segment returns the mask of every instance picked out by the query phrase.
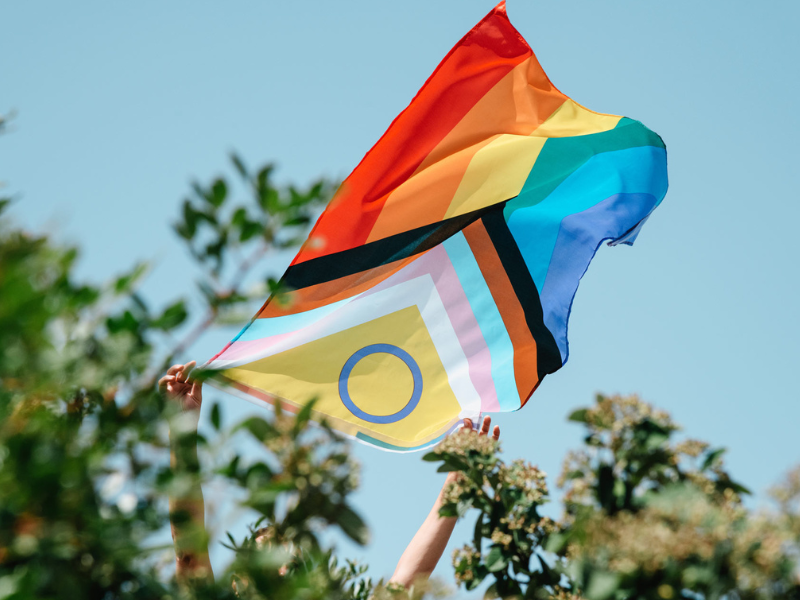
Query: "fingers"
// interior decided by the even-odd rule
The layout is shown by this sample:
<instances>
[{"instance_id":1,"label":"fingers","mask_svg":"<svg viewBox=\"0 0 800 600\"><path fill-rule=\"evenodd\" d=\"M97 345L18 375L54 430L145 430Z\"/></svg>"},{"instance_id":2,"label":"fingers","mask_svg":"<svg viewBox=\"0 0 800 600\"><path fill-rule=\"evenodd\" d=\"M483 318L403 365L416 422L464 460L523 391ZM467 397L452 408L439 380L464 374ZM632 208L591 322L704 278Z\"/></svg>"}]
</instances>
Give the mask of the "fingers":
<instances>
[{"instance_id":1,"label":"fingers","mask_svg":"<svg viewBox=\"0 0 800 600\"><path fill-rule=\"evenodd\" d=\"M168 384L174 382L175 378L173 375L166 375L159 379L158 384L159 389L164 390L166 389Z\"/></svg>"},{"instance_id":2,"label":"fingers","mask_svg":"<svg viewBox=\"0 0 800 600\"><path fill-rule=\"evenodd\" d=\"M176 373L176 377L177 381L182 383L186 382L189 378L189 374L192 369L196 366L196 361L190 361L184 365L180 366L180 370Z\"/></svg>"},{"instance_id":3,"label":"fingers","mask_svg":"<svg viewBox=\"0 0 800 600\"><path fill-rule=\"evenodd\" d=\"M500 430L499 426L495 426L494 429L491 429L491 416L485 416L483 420L479 431L479 435L488 435L490 430L492 431L491 437L495 440L499 440ZM463 418L462 431L467 432L467 433L473 431L473 421L469 418Z\"/></svg>"},{"instance_id":4,"label":"fingers","mask_svg":"<svg viewBox=\"0 0 800 600\"><path fill-rule=\"evenodd\" d=\"M183 369L184 365L180 364L176 364L172 366L167 370L167 375L175 375L181 371Z\"/></svg>"},{"instance_id":5,"label":"fingers","mask_svg":"<svg viewBox=\"0 0 800 600\"><path fill-rule=\"evenodd\" d=\"M191 373L194 369L196 367L197 361L193 360L185 364L184 367L183 372L187 378L188 379L189 378Z\"/></svg>"}]
</instances>

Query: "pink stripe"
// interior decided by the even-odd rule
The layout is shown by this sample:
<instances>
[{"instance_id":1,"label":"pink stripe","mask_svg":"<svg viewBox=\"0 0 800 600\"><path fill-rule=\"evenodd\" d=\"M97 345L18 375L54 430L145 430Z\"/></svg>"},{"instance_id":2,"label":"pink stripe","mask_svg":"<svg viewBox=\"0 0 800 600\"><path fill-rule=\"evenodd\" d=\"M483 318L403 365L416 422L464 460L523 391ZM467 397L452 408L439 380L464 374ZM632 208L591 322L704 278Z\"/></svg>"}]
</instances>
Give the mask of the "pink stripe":
<instances>
[{"instance_id":1,"label":"pink stripe","mask_svg":"<svg viewBox=\"0 0 800 600\"><path fill-rule=\"evenodd\" d=\"M221 354L213 359L231 361L243 360L257 354L262 353L274 345L294 335L294 331L282 334L279 334L256 340L244 341L236 341L229 345Z\"/></svg>"},{"instance_id":2,"label":"pink stripe","mask_svg":"<svg viewBox=\"0 0 800 600\"><path fill-rule=\"evenodd\" d=\"M500 412L500 407L491 373L491 354L452 264L443 246L438 245L413 262L362 295L367 296L402 282L410 280L425 274L430 274L461 346L468 360L470 378L481 399L482 412Z\"/></svg>"}]
</instances>

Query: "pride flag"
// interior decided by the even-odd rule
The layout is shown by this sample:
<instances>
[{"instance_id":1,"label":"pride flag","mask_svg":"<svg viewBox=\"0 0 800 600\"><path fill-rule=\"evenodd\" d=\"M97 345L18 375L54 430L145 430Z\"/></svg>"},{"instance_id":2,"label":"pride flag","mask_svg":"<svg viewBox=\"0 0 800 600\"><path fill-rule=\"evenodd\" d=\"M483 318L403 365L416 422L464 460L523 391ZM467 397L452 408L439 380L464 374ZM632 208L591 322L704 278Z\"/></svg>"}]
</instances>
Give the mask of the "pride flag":
<instances>
[{"instance_id":1,"label":"pride flag","mask_svg":"<svg viewBox=\"0 0 800 600\"><path fill-rule=\"evenodd\" d=\"M511 24L501 2L451 50L412 101L342 185L281 280L289 291L269 300L239 335L205 366L216 371L213 377L256 402L273 403L277 397L293 411L316 397L315 418L324 418L336 429L385 449L410 450L429 446L453 428L461 418L522 408L545 376L559 369L568 358L567 323L577 285L602 241L630 244L667 191L666 150L660 137L633 119L590 111L559 92L549 80L527 43Z\"/></svg>"}]
</instances>

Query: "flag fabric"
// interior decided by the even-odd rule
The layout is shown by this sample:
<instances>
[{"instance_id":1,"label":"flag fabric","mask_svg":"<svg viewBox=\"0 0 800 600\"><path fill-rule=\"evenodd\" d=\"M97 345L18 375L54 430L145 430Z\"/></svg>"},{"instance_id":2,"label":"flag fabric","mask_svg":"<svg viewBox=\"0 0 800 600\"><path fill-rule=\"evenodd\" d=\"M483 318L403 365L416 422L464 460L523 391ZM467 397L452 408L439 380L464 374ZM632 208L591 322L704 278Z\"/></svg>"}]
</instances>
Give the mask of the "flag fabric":
<instances>
[{"instance_id":1,"label":"flag fabric","mask_svg":"<svg viewBox=\"0 0 800 600\"><path fill-rule=\"evenodd\" d=\"M630 244L667 191L666 150L661 138L636 120L588 110L560 92L549 80L527 43L511 24L501 2L452 49L411 102L341 186L281 280L287 290L269 300L240 334L206 365L217 380L257 402L281 402L294 411L315 397L314 415L355 438L392 450L412 450L429 446L451 430L461 418L522 408L545 376L559 369L568 358L567 321L579 281L602 242Z\"/></svg>"}]
</instances>

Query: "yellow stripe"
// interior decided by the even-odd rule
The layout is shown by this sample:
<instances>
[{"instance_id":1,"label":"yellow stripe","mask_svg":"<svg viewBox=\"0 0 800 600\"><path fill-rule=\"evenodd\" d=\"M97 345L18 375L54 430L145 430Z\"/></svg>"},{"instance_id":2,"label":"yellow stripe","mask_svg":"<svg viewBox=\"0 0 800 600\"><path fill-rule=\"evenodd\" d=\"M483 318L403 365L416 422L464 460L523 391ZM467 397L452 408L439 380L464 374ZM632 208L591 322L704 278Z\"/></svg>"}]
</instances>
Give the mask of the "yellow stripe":
<instances>
[{"instance_id":1,"label":"yellow stripe","mask_svg":"<svg viewBox=\"0 0 800 600\"><path fill-rule=\"evenodd\" d=\"M546 140L545 138L504 134L495 137L492 142L477 152L471 162L445 215L448 218L467 213L514 197L519 194Z\"/></svg>"},{"instance_id":2,"label":"yellow stripe","mask_svg":"<svg viewBox=\"0 0 800 600\"><path fill-rule=\"evenodd\" d=\"M487 145L479 150L472 159L446 213L445 218L457 216L513 198L519 194L547 138L573 137L603 132L614 128L620 120L620 116L595 113L568 99L540 126L528 136L506 134L497 136Z\"/></svg>"},{"instance_id":3,"label":"yellow stripe","mask_svg":"<svg viewBox=\"0 0 800 600\"><path fill-rule=\"evenodd\" d=\"M578 136L604 132L613 129L622 117L614 115L601 114L587 109L568 98L541 126L534 131L531 135L544 138L556 138Z\"/></svg>"}]
</instances>

